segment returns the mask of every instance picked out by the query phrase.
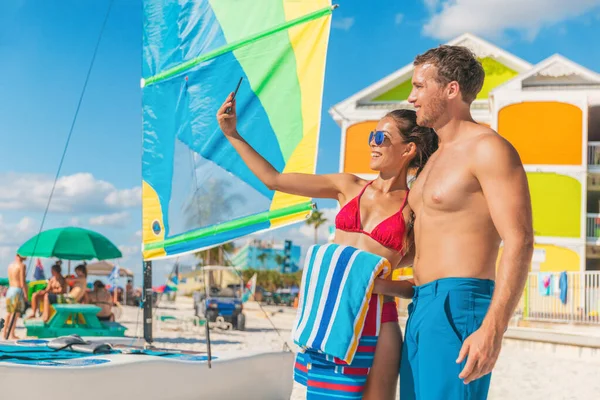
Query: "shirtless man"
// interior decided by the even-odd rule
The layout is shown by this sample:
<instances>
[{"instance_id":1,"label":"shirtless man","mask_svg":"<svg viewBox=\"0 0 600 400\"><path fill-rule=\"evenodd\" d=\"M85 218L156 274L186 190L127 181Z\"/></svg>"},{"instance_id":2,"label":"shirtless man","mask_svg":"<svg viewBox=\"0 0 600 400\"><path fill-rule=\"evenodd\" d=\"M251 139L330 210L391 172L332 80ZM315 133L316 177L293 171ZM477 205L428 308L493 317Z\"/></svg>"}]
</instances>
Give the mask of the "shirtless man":
<instances>
[{"instance_id":1,"label":"shirtless man","mask_svg":"<svg viewBox=\"0 0 600 400\"><path fill-rule=\"evenodd\" d=\"M503 335L522 293L533 253L533 232L530 197L526 175L518 154L511 144L491 129L476 123L471 117L470 106L483 86L484 70L473 54L467 48L456 46L441 46L416 57L412 81L413 89L408 99L417 111L417 124L435 129L439 139L439 149L434 153L413 185L408 201L415 214L414 296L410 306L400 372L400 391L402 400L487 399L492 370L499 355ZM395 293L389 282L379 291L389 294ZM504 249L496 272L497 258L501 241Z\"/></svg>"},{"instance_id":2,"label":"shirtless man","mask_svg":"<svg viewBox=\"0 0 600 400\"><path fill-rule=\"evenodd\" d=\"M18 318L25 313L26 307L26 302L27 286L25 277L26 273L26 267L24 262L27 258L17 254L13 263L9 264L8 271L9 288L6 294L6 302L7 314L5 322L5 326L3 334L3 338L14 340L19 338L15 335L16 323L16 318ZM12 327L8 333L7 330L11 327L12 323ZM14 323L12 320L13 316L15 319Z\"/></svg>"}]
</instances>

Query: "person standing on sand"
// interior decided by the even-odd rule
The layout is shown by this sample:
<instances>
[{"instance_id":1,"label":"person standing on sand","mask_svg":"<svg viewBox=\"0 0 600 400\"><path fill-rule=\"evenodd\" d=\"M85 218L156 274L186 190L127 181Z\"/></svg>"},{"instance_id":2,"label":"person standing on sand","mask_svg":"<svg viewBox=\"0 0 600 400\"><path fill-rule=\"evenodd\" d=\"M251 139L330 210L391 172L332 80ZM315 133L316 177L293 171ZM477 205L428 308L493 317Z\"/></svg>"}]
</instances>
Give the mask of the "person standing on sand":
<instances>
[{"instance_id":1,"label":"person standing on sand","mask_svg":"<svg viewBox=\"0 0 600 400\"><path fill-rule=\"evenodd\" d=\"M444 45L430 50L415 58L412 82L413 88L408 100L417 109L417 124L435 129L439 140L439 148L432 156L415 182L409 195L408 202L415 215L414 295L410 305L400 369L400 400L487 399L492 371L500 352L503 335L522 293L532 257L534 240L530 197L526 174L518 154L511 144L491 129L476 123L470 113L470 106L483 86L484 70L476 57L465 47ZM392 295L400 289L399 283L379 280L375 289L378 293ZM505 247L497 269L496 264L501 240Z\"/></svg>"},{"instance_id":2,"label":"person standing on sand","mask_svg":"<svg viewBox=\"0 0 600 400\"><path fill-rule=\"evenodd\" d=\"M11 340L15 340L19 338L14 334L16 327L16 319L13 323L13 318L18 318L24 314L26 310L26 302L27 286L25 277L26 275L26 268L24 262L27 258L17 254L14 261L9 265L8 270L9 289L6 294L6 302L7 314L5 322L5 326L2 337ZM10 328L10 332L6 331Z\"/></svg>"},{"instance_id":3,"label":"person standing on sand","mask_svg":"<svg viewBox=\"0 0 600 400\"><path fill-rule=\"evenodd\" d=\"M364 132L365 150L371 154L370 168L380 173L374 180L368 181L351 174L330 174L324 175L280 172L250 146L237 130L236 102L232 92L219 110L217 116L222 132L247 166L269 189L303 196L336 199L340 204L341 208L335 219L336 230L335 243L356 248L379 256L389 261L392 266L399 268L412 262L413 252L412 213L406 202L409 196L408 181L409 170L418 175L437 148L437 137L431 129L419 127L416 122L416 113L411 110L395 110L388 113L379 121L375 131ZM308 399L322 398L335 399L371 399L380 400L395 399L402 338L399 326L396 304L393 299L385 298L381 310L378 305L377 296L371 296L365 318L366 322L361 334L359 344L361 350L356 362L344 365L344 370L338 374L339 360L329 359L316 351L308 350L297 357L294 368L296 382L308 388ZM405 292L396 289L395 296L410 298L412 294L412 285L405 281L403 287ZM336 382L323 386L322 382Z\"/></svg>"}]
</instances>

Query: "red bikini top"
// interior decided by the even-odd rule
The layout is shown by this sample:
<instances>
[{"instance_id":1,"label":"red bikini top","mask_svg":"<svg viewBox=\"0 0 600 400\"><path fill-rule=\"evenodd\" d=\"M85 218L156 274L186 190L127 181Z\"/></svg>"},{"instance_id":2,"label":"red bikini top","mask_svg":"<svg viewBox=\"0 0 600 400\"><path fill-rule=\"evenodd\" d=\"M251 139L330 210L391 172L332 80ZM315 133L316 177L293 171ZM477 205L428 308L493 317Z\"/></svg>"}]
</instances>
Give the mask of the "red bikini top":
<instances>
[{"instance_id":1,"label":"red bikini top","mask_svg":"<svg viewBox=\"0 0 600 400\"><path fill-rule=\"evenodd\" d=\"M370 237L382 245L400 252L402 252L404 235L406 228L404 218L402 212L407 202L408 194L408 189L401 207L399 211L379 223L370 233L363 230L362 225L360 211L360 199L366 189L372 182L369 182L361 191L358 195L346 204L337 215L335 221L336 229L349 232L355 232L362 233Z\"/></svg>"}]
</instances>

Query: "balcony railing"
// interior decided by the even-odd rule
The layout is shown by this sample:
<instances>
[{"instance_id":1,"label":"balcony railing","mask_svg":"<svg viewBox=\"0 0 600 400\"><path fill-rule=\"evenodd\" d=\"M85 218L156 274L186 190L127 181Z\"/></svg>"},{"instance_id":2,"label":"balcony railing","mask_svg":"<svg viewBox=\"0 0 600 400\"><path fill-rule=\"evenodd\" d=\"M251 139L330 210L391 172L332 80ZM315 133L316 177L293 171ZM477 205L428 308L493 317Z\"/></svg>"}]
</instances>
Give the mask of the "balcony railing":
<instances>
[{"instance_id":1,"label":"balcony railing","mask_svg":"<svg viewBox=\"0 0 600 400\"><path fill-rule=\"evenodd\" d=\"M587 214L586 235L588 240L593 240L600 239L600 214Z\"/></svg>"},{"instance_id":2,"label":"balcony railing","mask_svg":"<svg viewBox=\"0 0 600 400\"><path fill-rule=\"evenodd\" d=\"M596 166L600 167L600 142L588 142L588 165L592 166Z\"/></svg>"},{"instance_id":3,"label":"balcony railing","mask_svg":"<svg viewBox=\"0 0 600 400\"><path fill-rule=\"evenodd\" d=\"M521 298L513 316L518 320L543 321L552 322L589 324L600 325L600 271L587 271L585 272L568 272L563 275L561 272L550 273L534 272L530 273ZM408 315L407 308L411 300L399 299L399 314Z\"/></svg>"}]
</instances>

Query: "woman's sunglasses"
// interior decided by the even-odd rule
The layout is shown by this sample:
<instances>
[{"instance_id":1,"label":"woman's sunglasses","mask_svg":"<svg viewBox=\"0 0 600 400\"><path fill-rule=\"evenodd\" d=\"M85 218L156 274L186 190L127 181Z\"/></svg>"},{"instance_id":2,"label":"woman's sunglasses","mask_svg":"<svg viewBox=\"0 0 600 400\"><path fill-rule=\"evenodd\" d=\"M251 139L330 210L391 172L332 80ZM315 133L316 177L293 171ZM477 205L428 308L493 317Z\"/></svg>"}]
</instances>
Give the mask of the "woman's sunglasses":
<instances>
[{"instance_id":1,"label":"woman's sunglasses","mask_svg":"<svg viewBox=\"0 0 600 400\"><path fill-rule=\"evenodd\" d=\"M371 131L369 136L369 140L368 143L370 144L373 140L374 139L375 140L375 144L378 146L382 145L385 139L385 135L383 131Z\"/></svg>"}]
</instances>

